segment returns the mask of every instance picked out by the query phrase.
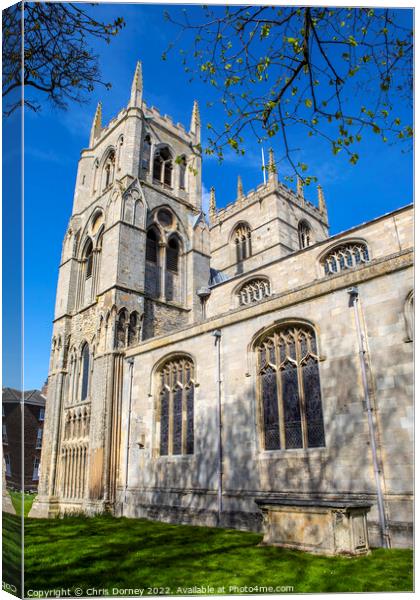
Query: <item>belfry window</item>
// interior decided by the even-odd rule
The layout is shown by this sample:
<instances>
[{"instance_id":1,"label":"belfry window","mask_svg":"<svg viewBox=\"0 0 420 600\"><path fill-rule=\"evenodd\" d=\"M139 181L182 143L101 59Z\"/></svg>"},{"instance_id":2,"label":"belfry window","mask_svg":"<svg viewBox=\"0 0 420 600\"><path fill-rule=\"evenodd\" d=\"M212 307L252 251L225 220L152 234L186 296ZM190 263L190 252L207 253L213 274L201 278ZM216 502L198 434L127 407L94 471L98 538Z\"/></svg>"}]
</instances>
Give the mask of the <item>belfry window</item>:
<instances>
[{"instance_id":1,"label":"belfry window","mask_svg":"<svg viewBox=\"0 0 420 600\"><path fill-rule=\"evenodd\" d=\"M193 454L194 450L194 365L189 357L180 357L168 361L160 368L157 374L158 380L158 408L160 427L159 450L160 455L170 455Z\"/></svg>"},{"instance_id":2,"label":"belfry window","mask_svg":"<svg viewBox=\"0 0 420 600\"><path fill-rule=\"evenodd\" d=\"M81 392L81 401L86 400L88 393L89 384L90 366L90 358L89 347L87 343L85 343L82 350L81 359L81 364L82 366L81 371L82 375Z\"/></svg>"},{"instance_id":3,"label":"belfry window","mask_svg":"<svg viewBox=\"0 0 420 600\"><path fill-rule=\"evenodd\" d=\"M370 260L368 248L365 243L361 242L351 243L343 244L335 248L323 259L322 264L324 269L325 275L329 275L343 271L369 262Z\"/></svg>"},{"instance_id":4,"label":"belfry window","mask_svg":"<svg viewBox=\"0 0 420 600\"><path fill-rule=\"evenodd\" d=\"M176 273L178 272L179 248L178 242L175 237L172 237L168 243L166 254L166 268Z\"/></svg>"},{"instance_id":5,"label":"belfry window","mask_svg":"<svg viewBox=\"0 0 420 600\"><path fill-rule=\"evenodd\" d=\"M173 164L171 152L167 146L164 146L156 151L154 158L153 167L153 180L167 187L172 187L172 178Z\"/></svg>"},{"instance_id":6,"label":"belfry window","mask_svg":"<svg viewBox=\"0 0 420 600\"><path fill-rule=\"evenodd\" d=\"M312 232L309 224L305 221L300 221L298 225L299 249L303 249L307 247L311 244L311 236Z\"/></svg>"},{"instance_id":7,"label":"belfry window","mask_svg":"<svg viewBox=\"0 0 420 600\"><path fill-rule=\"evenodd\" d=\"M238 263L240 263L252 255L251 236L251 230L249 226L245 224L241 224L236 227L234 234L234 241L236 249L236 259Z\"/></svg>"},{"instance_id":8,"label":"belfry window","mask_svg":"<svg viewBox=\"0 0 420 600\"><path fill-rule=\"evenodd\" d=\"M158 250L158 240L155 231L152 229L147 232L146 245L146 260L157 264Z\"/></svg>"},{"instance_id":9,"label":"belfry window","mask_svg":"<svg viewBox=\"0 0 420 600\"><path fill-rule=\"evenodd\" d=\"M265 450L324 447L325 441L317 349L315 335L311 327L304 325L283 325L263 337L256 348L258 360L259 397L263 444Z\"/></svg>"}]
</instances>

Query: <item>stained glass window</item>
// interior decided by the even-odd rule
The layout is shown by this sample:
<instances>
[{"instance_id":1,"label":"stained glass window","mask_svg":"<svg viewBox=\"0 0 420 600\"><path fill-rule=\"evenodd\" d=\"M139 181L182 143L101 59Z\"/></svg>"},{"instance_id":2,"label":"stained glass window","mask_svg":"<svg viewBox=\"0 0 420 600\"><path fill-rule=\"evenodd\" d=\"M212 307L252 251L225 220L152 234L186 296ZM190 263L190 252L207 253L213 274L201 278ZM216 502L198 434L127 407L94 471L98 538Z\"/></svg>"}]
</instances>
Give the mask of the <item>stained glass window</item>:
<instances>
[{"instance_id":1,"label":"stained glass window","mask_svg":"<svg viewBox=\"0 0 420 600\"><path fill-rule=\"evenodd\" d=\"M194 366L190 358L181 356L175 359L171 359L162 366L159 372L160 382L159 398L160 408L160 455L169 455L193 454L194 450Z\"/></svg>"},{"instance_id":2,"label":"stained glass window","mask_svg":"<svg viewBox=\"0 0 420 600\"><path fill-rule=\"evenodd\" d=\"M257 348L258 369L263 431L263 443L265 450L287 449L319 447L325 446L325 440L317 350L314 330L307 325L283 325L263 336ZM278 352L272 352L275 347Z\"/></svg>"}]
</instances>

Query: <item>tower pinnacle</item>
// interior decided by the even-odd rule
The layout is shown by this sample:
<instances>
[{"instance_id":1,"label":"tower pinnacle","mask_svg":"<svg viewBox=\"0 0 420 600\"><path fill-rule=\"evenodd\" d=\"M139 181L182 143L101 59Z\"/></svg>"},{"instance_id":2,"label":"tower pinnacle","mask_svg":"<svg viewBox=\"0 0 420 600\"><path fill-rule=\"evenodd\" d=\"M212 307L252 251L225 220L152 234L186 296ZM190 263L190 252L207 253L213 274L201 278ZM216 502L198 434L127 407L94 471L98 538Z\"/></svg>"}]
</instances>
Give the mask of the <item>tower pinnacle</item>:
<instances>
[{"instance_id":1,"label":"tower pinnacle","mask_svg":"<svg viewBox=\"0 0 420 600\"><path fill-rule=\"evenodd\" d=\"M213 220L216 215L216 205L215 192L215 188L212 186L210 190L210 194L209 211L210 220Z\"/></svg>"},{"instance_id":2,"label":"tower pinnacle","mask_svg":"<svg viewBox=\"0 0 420 600\"><path fill-rule=\"evenodd\" d=\"M200 141L201 135L201 124L200 119L199 108L197 100L194 100L192 114L191 119L190 132L195 138L197 143L201 142Z\"/></svg>"},{"instance_id":3,"label":"tower pinnacle","mask_svg":"<svg viewBox=\"0 0 420 600\"><path fill-rule=\"evenodd\" d=\"M277 181L277 170L275 162L274 153L273 149L271 147L269 150L268 177L268 180L273 182Z\"/></svg>"},{"instance_id":4,"label":"tower pinnacle","mask_svg":"<svg viewBox=\"0 0 420 600\"><path fill-rule=\"evenodd\" d=\"M298 175L297 176L297 195L302 198L304 197L303 186L302 178Z\"/></svg>"},{"instance_id":5,"label":"tower pinnacle","mask_svg":"<svg viewBox=\"0 0 420 600\"><path fill-rule=\"evenodd\" d=\"M95 140L100 134L102 127L102 106L101 102L98 102L91 129L89 146L92 147L94 144Z\"/></svg>"},{"instance_id":6,"label":"tower pinnacle","mask_svg":"<svg viewBox=\"0 0 420 600\"><path fill-rule=\"evenodd\" d=\"M134 107L141 108L142 104L143 83L141 62L137 61L136 67L133 79L131 90L131 94L130 98L129 107Z\"/></svg>"},{"instance_id":7,"label":"tower pinnacle","mask_svg":"<svg viewBox=\"0 0 420 600\"><path fill-rule=\"evenodd\" d=\"M237 200L241 200L243 198L244 194L242 180L240 175L238 175L237 186Z\"/></svg>"},{"instance_id":8,"label":"tower pinnacle","mask_svg":"<svg viewBox=\"0 0 420 600\"><path fill-rule=\"evenodd\" d=\"M328 221L328 217L327 210L324 193L322 188L321 185L317 185L318 197L318 208L320 212L324 217L326 221Z\"/></svg>"}]
</instances>

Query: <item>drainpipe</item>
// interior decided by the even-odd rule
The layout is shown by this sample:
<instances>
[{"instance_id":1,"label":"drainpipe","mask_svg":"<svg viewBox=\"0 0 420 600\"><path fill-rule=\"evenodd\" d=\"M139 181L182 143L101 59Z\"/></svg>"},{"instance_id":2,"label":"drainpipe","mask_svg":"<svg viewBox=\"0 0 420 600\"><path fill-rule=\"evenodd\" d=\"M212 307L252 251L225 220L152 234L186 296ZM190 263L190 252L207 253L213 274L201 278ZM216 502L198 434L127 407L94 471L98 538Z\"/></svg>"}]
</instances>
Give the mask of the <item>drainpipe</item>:
<instances>
[{"instance_id":1,"label":"drainpipe","mask_svg":"<svg viewBox=\"0 0 420 600\"><path fill-rule=\"evenodd\" d=\"M128 424L127 435L126 450L125 473L125 482L124 501L124 505L126 505L127 501L128 477L129 477L128 471L129 461L130 434L131 432L131 423L132 401L132 394L133 372L134 358L128 358L127 361L130 371L129 397L128 416Z\"/></svg>"},{"instance_id":2,"label":"drainpipe","mask_svg":"<svg viewBox=\"0 0 420 600\"><path fill-rule=\"evenodd\" d=\"M211 332L215 339L215 344L217 347L217 383L218 405L218 409L217 413L218 417L218 488L218 525L221 526L221 520L223 507L222 502L223 478L223 459L222 436L222 408L221 401L222 397L221 392L221 342L222 333L220 329Z\"/></svg>"},{"instance_id":3,"label":"drainpipe","mask_svg":"<svg viewBox=\"0 0 420 600\"><path fill-rule=\"evenodd\" d=\"M368 422L370 442L375 479L379 517L381 537L383 546L389 549L390 545L390 541L385 513L385 506L381 483L381 472L379 467L375 431L375 427L369 391L367 374L368 368L366 360L366 352L359 316L359 309L361 310L359 299L359 292L357 287L352 287L347 290L350 297L350 305L354 310L359 349L359 353L364 393L364 398L367 411Z\"/></svg>"}]
</instances>

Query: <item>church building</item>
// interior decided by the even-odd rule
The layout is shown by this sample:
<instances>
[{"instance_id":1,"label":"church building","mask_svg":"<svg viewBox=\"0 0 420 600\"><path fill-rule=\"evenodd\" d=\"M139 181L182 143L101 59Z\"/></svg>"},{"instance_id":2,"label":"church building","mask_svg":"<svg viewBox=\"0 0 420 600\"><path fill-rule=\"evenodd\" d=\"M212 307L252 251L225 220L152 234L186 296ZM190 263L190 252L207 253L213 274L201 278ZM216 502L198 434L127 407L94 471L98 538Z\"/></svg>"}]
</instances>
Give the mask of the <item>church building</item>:
<instances>
[{"instance_id":1,"label":"church building","mask_svg":"<svg viewBox=\"0 0 420 600\"><path fill-rule=\"evenodd\" d=\"M412 543L413 459L413 207L402 200L402 208L330 237L326 200L319 185L317 204L309 203L299 182L296 192L280 183L271 150L266 182L247 193L239 177L236 197L225 208L217 209L215 189L211 190L208 222L202 210L202 198L199 107L194 102L189 130L144 102L141 64L137 64L128 105L105 126L98 104L88 146L80 154L71 219L64 237L58 277L38 496L29 516L48 517L70 512L148 518L172 522L262 530L262 516L256 501L272 498L302 501L363 501L372 504L368 517L369 540L373 546L409 547Z\"/></svg>"}]
</instances>

